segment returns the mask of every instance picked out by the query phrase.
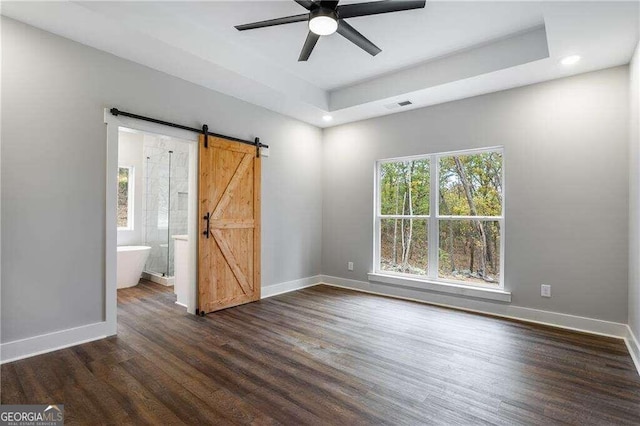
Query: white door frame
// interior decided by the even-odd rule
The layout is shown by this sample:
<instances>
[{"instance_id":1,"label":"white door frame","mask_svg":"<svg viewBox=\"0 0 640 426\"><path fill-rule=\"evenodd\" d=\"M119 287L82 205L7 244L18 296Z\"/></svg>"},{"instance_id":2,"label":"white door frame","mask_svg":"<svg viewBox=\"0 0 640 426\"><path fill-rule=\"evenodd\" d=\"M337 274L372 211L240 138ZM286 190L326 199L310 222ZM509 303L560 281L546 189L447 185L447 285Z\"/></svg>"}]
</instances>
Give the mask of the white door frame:
<instances>
[{"instance_id":1,"label":"white door frame","mask_svg":"<svg viewBox=\"0 0 640 426\"><path fill-rule=\"evenodd\" d=\"M195 315L197 286L197 249L198 233L197 204L198 160L198 147L199 135L193 132L122 116L115 116L111 114L109 108L104 108L104 122L107 126L106 199L105 234L105 320L107 324L108 335L115 335L117 330L117 211L118 138L119 128L123 127L144 132L168 136L190 142L190 165L189 190L189 209L192 217L188 221L188 227L190 262L190 290L188 300L187 312Z\"/></svg>"}]
</instances>

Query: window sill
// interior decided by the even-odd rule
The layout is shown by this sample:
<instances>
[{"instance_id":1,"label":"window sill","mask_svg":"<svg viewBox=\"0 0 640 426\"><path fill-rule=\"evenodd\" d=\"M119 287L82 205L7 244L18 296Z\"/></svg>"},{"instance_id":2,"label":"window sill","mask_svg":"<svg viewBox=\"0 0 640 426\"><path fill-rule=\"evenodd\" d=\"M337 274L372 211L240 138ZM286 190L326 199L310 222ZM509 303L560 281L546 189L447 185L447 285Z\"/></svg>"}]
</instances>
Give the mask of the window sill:
<instances>
[{"instance_id":1,"label":"window sill","mask_svg":"<svg viewBox=\"0 0 640 426\"><path fill-rule=\"evenodd\" d=\"M369 273L368 277L370 281L394 285L398 285L420 289L452 294L461 296L505 302L511 302L511 292L506 291L499 289L482 288L450 283L439 282L433 281L393 275L389 275L377 273Z\"/></svg>"}]
</instances>

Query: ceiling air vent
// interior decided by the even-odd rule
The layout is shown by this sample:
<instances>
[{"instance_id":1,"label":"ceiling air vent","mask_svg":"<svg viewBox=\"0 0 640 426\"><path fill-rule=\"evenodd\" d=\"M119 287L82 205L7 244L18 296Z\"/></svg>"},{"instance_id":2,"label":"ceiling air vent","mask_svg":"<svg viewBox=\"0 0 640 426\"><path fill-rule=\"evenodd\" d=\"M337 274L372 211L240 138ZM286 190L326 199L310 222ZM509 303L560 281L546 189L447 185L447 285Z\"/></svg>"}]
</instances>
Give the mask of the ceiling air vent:
<instances>
[{"instance_id":1,"label":"ceiling air vent","mask_svg":"<svg viewBox=\"0 0 640 426\"><path fill-rule=\"evenodd\" d=\"M396 109L397 108L404 107L410 105L412 105L412 102L408 100L405 101L392 103L390 104L384 105L384 107L390 110Z\"/></svg>"}]
</instances>

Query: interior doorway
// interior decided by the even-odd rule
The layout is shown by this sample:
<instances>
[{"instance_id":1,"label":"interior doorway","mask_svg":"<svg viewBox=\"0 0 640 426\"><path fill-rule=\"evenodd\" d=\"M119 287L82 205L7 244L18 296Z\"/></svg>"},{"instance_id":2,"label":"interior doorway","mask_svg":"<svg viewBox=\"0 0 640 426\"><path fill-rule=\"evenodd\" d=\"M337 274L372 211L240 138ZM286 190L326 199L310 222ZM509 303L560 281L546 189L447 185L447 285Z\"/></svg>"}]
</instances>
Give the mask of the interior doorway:
<instances>
[{"instance_id":1,"label":"interior doorway","mask_svg":"<svg viewBox=\"0 0 640 426\"><path fill-rule=\"evenodd\" d=\"M106 226L105 257L105 318L110 335L117 332L118 245L134 244L130 250L145 249L156 262L144 260L142 268L147 279L165 285L176 284L182 272L186 277L186 297L181 298L176 293L176 302L186 307L188 313L201 314L260 299L261 282L260 263L261 234L260 219L261 154L268 153L268 146L261 143L259 138L249 141L210 132L205 124L201 130L121 111L105 109L104 119L107 126ZM141 247L124 236L118 237L118 228L135 233L135 212L131 230L128 210L118 206L119 199L124 203L136 194L135 183L132 190L119 193L120 181L128 184L130 178L135 181L136 167L123 161L125 148L120 149L120 142L135 136L143 139L142 157L143 164L137 167L147 179L138 185L151 184L154 178L164 179L167 184L154 189L138 189L144 196L138 205L148 217L137 227L143 234L135 237L143 241ZM175 172L174 166L177 153L183 154L178 163L189 165L187 175L187 191L173 179L185 179L185 172ZM147 155L144 150L144 138L165 142L152 145L156 150ZM186 210L187 231L184 235L184 215L177 218L171 214L176 210ZM166 190L165 199L144 195ZM184 256L180 257L178 245L182 245ZM172 230L172 222L181 228Z\"/></svg>"},{"instance_id":2,"label":"interior doorway","mask_svg":"<svg viewBox=\"0 0 640 426\"><path fill-rule=\"evenodd\" d=\"M136 284L136 280L142 278L157 285L161 285L173 293L176 303L194 315L196 310L198 208L197 204L198 178L198 134L121 116L117 117L105 110L105 122L107 126L107 142L105 274L105 318L111 335L117 332L117 302L118 288ZM127 267L130 274L127 281L124 276Z\"/></svg>"},{"instance_id":3,"label":"interior doorway","mask_svg":"<svg viewBox=\"0 0 640 426\"><path fill-rule=\"evenodd\" d=\"M189 191L189 181L196 178L190 151L190 142L178 138L121 127L118 134L117 261L117 288L121 289L136 286L140 278L172 288L177 299L176 303L186 308L188 303L188 283L191 272L188 266L188 222L194 219L194 191Z\"/></svg>"}]
</instances>

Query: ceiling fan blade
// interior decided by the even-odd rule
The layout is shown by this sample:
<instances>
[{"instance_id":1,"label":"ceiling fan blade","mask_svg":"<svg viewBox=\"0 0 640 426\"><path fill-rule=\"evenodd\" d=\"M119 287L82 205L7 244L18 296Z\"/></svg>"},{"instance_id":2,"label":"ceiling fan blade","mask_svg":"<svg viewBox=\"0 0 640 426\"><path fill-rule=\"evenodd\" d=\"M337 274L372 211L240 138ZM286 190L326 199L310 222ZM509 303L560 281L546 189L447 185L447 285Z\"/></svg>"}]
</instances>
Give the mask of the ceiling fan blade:
<instances>
[{"instance_id":1,"label":"ceiling fan blade","mask_svg":"<svg viewBox=\"0 0 640 426\"><path fill-rule=\"evenodd\" d=\"M344 37L373 56L374 56L381 52L381 49L379 48L344 20L340 19L338 23L338 27L337 32Z\"/></svg>"},{"instance_id":2,"label":"ceiling fan blade","mask_svg":"<svg viewBox=\"0 0 640 426\"><path fill-rule=\"evenodd\" d=\"M316 5L316 3L315 1L307 0L293 0L297 3L308 10L311 10L312 7Z\"/></svg>"},{"instance_id":3,"label":"ceiling fan blade","mask_svg":"<svg viewBox=\"0 0 640 426\"><path fill-rule=\"evenodd\" d=\"M298 22L308 21L309 17L308 13L296 15L280 18L273 19L235 26L236 29L240 31L248 30L267 27Z\"/></svg>"},{"instance_id":4,"label":"ceiling fan blade","mask_svg":"<svg viewBox=\"0 0 640 426\"><path fill-rule=\"evenodd\" d=\"M363 16L401 11L424 8L427 0L384 0L382 1L350 4L341 6L337 8L339 18L349 18Z\"/></svg>"},{"instance_id":5,"label":"ceiling fan blade","mask_svg":"<svg viewBox=\"0 0 640 426\"><path fill-rule=\"evenodd\" d=\"M320 36L310 31L309 31L303 47L299 57L298 61L307 61L313 50Z\"/></svg>"}]
</instances>

